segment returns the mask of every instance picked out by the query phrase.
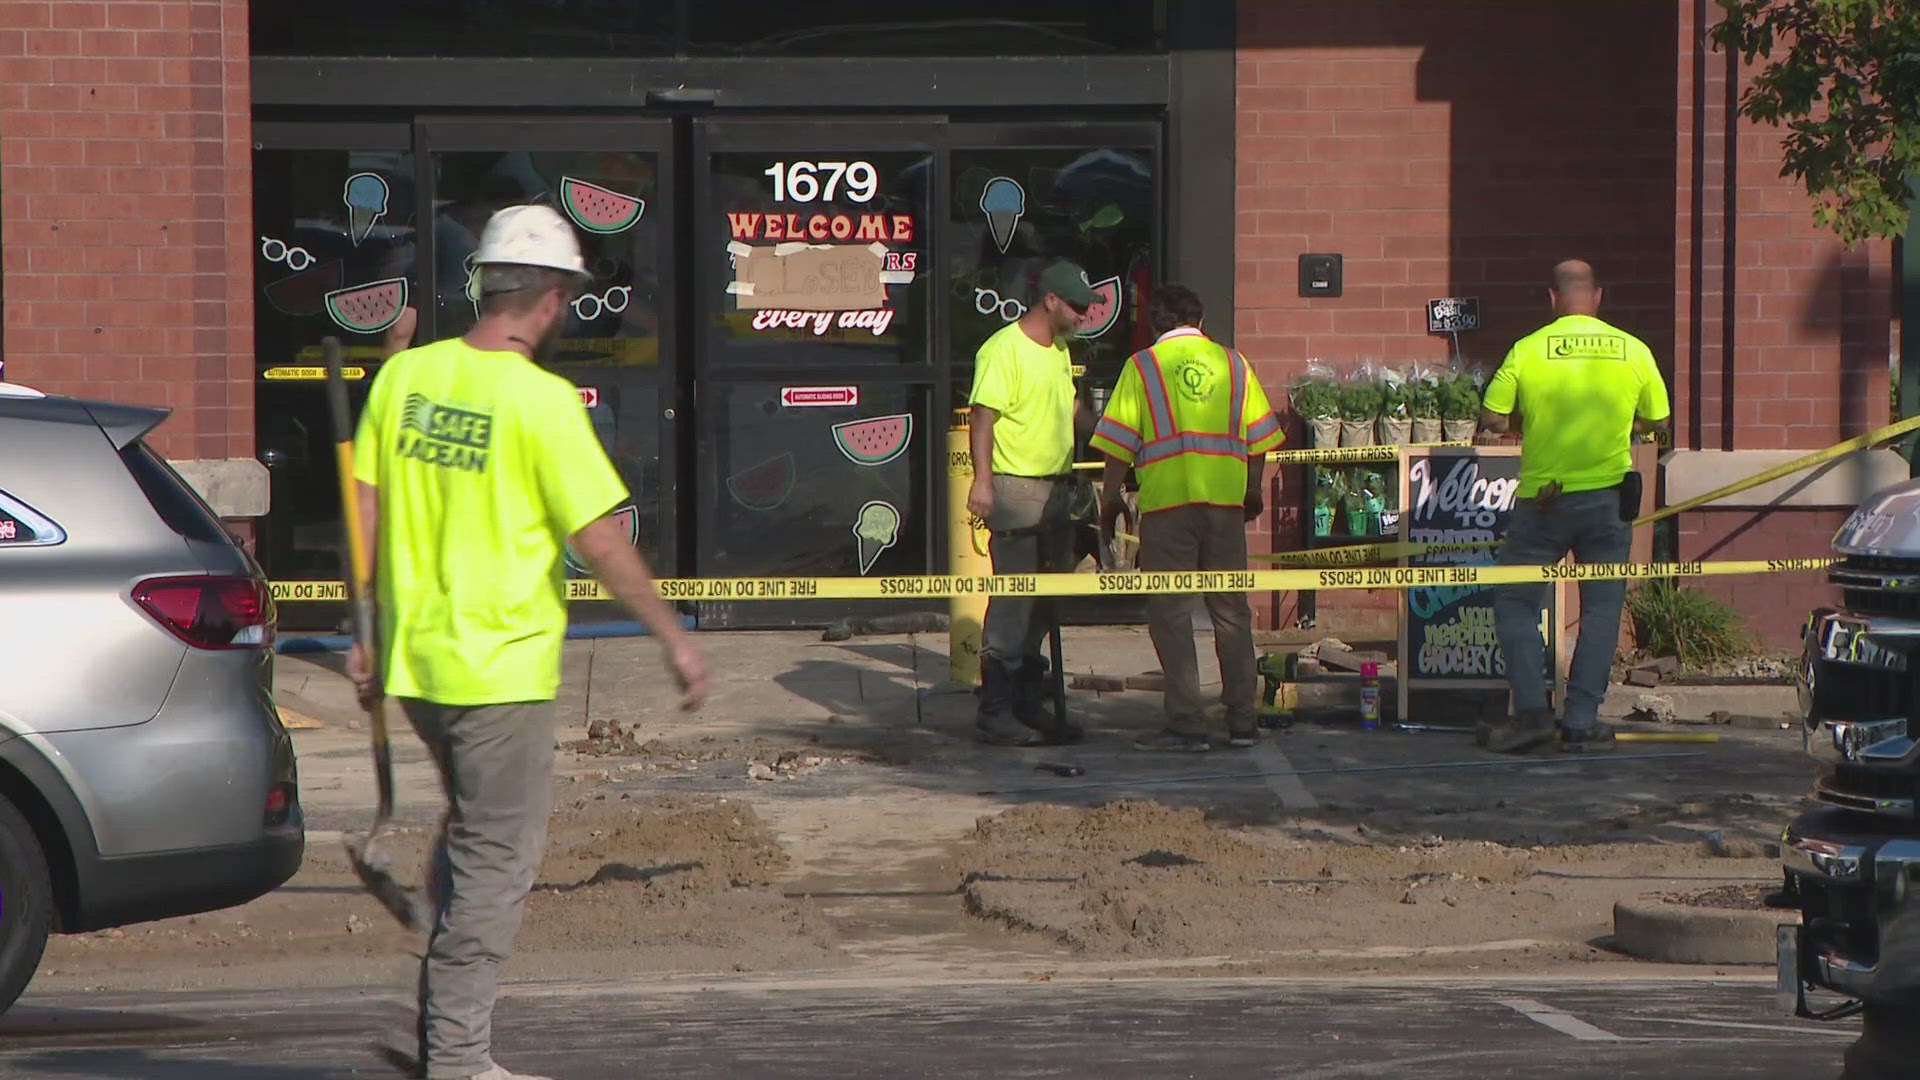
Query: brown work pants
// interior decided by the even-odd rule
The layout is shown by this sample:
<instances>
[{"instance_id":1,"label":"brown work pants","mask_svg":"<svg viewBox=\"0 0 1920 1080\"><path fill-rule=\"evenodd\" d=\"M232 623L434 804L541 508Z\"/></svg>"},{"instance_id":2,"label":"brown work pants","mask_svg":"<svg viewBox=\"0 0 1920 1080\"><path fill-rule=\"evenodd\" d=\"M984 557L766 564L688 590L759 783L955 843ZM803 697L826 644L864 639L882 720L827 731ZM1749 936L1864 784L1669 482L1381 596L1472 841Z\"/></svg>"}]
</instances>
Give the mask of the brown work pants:
<instances>
[{"instance_id":1,"label":"brown work pants","mask_svg":"<svg viewBox=\"0 0 1920 1080\"><path fill-rule=\"evenodd\" d=\"M1240 508L1193 505L1150 512L1141 519L1138 563L1140 571L1245 571L1247 564L1244 515ZM1149 595L1146 605L1149 630L1164 673L1164 702L1170 729L1187 734L1207 734L1191 616L1191 594ZM1245 593L1204 593L1214 632L1215 649L1222 677L1222 698L1230 731L1257 727L1256 670L1250 608Z\"/></svg>"}]
</instances>

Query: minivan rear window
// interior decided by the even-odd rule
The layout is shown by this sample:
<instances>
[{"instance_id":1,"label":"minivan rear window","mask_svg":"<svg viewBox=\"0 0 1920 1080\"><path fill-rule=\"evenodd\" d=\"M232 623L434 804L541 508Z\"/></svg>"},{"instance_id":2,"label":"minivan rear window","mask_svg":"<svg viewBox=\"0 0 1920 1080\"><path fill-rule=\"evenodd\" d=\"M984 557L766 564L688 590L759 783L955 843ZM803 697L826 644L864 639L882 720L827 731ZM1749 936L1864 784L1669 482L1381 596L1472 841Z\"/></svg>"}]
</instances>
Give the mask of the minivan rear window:
<instances>
[{"instance_id":1,"label":"minivan rear window","mask_svg":"<svg viewBox=\"0 0 1920 1080\"><path fill-rule=\"evenodd\" d=\"M232 545L234 541L217 516L167 462L141 440L136 440L121 451L120 456L156 512L173 531L190 540L216 544Z\"/></svg>"}]
</instances>

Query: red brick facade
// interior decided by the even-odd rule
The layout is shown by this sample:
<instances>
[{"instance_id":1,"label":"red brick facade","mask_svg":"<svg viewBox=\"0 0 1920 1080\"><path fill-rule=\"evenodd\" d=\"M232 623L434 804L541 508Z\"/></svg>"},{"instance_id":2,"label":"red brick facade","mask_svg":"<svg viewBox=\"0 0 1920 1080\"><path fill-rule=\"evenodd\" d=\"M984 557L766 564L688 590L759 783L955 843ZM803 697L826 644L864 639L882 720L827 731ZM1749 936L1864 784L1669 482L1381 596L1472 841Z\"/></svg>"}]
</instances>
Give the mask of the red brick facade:
<instances>
[{"instance_id":1,"label":"red brick facade","mask_svg":"<svg viewBox=\"0 0 1920 1080\"><path fill-rule=\"evenodd\" d=\"M1651 0L1611 5L1609 18L1553 4L1381 2L1343 5L1242 3L1239 29L1239 236L1236 340L1276 394L1312 356L1344 364L1364 359L1445 361L1449 343L1425 332L1423 301L1436 296L1481 296L1487 328L1461 340L1468 359L1496 364L1511 341L1545 321L1544 275L1557 258L1589 258L1607 286L1604 316L1645 339L1671 375L1679 446L1710 449L1818 448L1886 421L1890 285L1886 244L1847 251L1812 224L1805 193L1779 177L1778 133L1741 123L1733 153L1735 232L1731 282L1726 263L1727 59L1699 46L1690 4ZM1818 554L1833 530L1826 510L1784 510L1763 517L1727 511L1689 515L1680 530L1683 557ZM1790 639L1820 583L1796 580L1768 588L1768 604L1743 603L1756 629L1778 644ZM1322 594L1320 622L1356 632L1391 626L1391 594ZM1296 257L1306 250L1345 254L1345 295L1334 300L1298 297ZM1706 108L1695 112L1695 64L1704 63ZM1730 354L1721 311L1729 291L1735 298ZM1280 543L1298 542L1298 513L1283 519ZM1723 582L1708 587L1738 600L1755 592ZM1794 593L1797 612L1780 609L1779 588ZM1737 529L1743 539L1721 551L1714 545ZM1705 166L1694 176L1695 128Z\"/></svg>"},{"instance_id":2,"label":"red brick facade","mask_svg":"<svg viewBox=\"0 0 1920 1080\"><path fill-rule=\"evenodd\" d=\"M0 0L0 175L8 378L44 389L171 407L175 413L156 436L157 450L177 459L250 458L253 446L249 51L246 0Z\"/></svg>"}]
</instances>

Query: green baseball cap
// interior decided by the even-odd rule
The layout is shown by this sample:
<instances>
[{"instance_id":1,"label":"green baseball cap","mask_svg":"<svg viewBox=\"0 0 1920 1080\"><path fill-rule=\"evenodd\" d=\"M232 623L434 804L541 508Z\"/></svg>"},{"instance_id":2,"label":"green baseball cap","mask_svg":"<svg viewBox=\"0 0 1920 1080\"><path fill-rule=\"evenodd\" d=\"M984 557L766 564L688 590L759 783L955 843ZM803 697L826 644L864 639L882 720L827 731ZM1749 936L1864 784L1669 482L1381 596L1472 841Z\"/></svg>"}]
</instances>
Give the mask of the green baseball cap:
<instances>
[{"instance_id":1,"label":"green baseball cap","mask_svg":"<svg viewBox=\"0 0 1920 1080\"><path fill-rule=\"evenodd\" d=\"M1085 271L1076 264L1062 260L1049 265L1040 276L1038 284L1038 297L1042 298L1049 293L1055 294L1074 307L1083 309L1093 304L1094 294Z\"/></svg>"}]
</instances>

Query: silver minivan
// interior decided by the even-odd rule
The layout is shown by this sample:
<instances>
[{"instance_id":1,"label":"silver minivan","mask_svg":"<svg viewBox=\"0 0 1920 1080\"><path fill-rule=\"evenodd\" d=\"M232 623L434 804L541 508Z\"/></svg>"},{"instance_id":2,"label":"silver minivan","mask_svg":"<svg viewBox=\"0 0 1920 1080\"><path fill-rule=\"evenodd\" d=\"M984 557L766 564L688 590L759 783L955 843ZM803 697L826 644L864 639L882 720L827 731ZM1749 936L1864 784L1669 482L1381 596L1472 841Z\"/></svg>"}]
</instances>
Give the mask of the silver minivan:
<instances>
[{"instance_id":1,"label":"silver minivan","mask_svg":"<svg viewBox=\"0 0 1920 1080\"><path fill-rule=\"evenodd\" d=\"M50 932L75 933L214 910L246 902L285 883L299 868L305 842L291 742L270 697L275 609L262 571L202 500L143 439L168 416L167 411L48 396L0 383L0 1012L14 1001L32 978Z\"/></svg>"}]
</instances>

